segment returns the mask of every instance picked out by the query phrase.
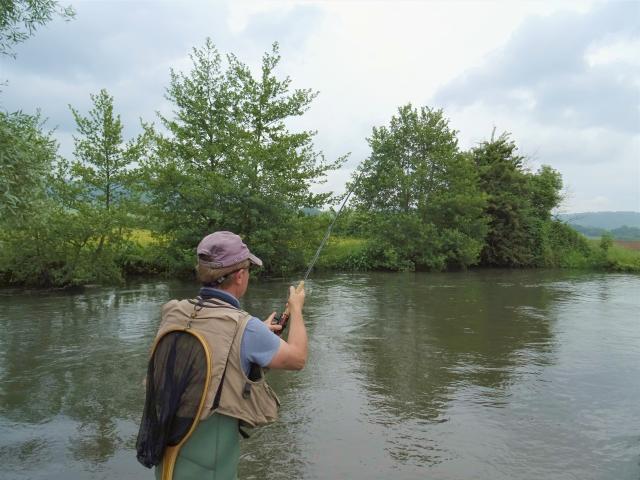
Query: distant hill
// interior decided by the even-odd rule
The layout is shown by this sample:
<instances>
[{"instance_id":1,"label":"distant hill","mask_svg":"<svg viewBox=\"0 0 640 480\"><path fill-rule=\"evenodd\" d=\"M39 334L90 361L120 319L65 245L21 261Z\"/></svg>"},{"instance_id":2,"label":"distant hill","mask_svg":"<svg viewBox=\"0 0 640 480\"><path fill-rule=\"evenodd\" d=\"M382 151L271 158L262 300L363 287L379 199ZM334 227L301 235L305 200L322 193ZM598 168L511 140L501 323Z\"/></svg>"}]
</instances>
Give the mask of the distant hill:
<instances>
[{"instance_id":1,"label":"distant hill","mask_svg":"<svg viewBox=\"0 0 640 480\"><path fill-rule=\"evenodd\" d=\"M627 212L589 212L569 214L562 214L558 215L559 219L573 226L580 225L578 226L608 230L613 230L625 226L635 228L640 228L640 212L625 211Z\"/></svg>"},{"instance_id":2,"label":"distant hill","mask_svg":"<svg viewBox=\"0 0 640 480\"><path fill-rule=\"evenodd\" d=\"M597 238L607 233L609 233L614 239L621 240L640 240L640 228L624 226L610 230L594 227L586 227L581 225L569 224L572 228L588 237Z\"/></svg>"}]
</instances>

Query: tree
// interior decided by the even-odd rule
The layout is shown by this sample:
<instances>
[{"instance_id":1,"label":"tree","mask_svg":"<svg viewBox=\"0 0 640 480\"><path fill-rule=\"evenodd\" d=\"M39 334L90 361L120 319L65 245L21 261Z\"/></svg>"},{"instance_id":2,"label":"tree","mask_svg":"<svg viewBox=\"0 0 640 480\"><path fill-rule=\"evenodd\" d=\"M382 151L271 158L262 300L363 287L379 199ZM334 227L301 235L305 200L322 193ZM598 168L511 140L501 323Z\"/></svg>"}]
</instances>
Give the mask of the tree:
<instances>
[{"instance_id":1,"label":"tree","mask_svg":"<svg viewBox=\"0 0 640 480\"><path fill-rule=\"evenodd\" d=\"M4 223L20 221L26 216L32 214L35 206L45 196L47 174L51 170L57 154L57 145L49 133L43 132L41 119L38 115L34 116L27 115L20 112L8 113L0 111L0 222Z\"/></svg>"},{"instance_id":2,"label":"tree","mask_svg":"<svg viewBox=\"0 0 640 480\"><path fill-rule=\"evenodd\" d=\"M2 193L0 224L0 275L5 283L43 286L68 285L107 277L108 270L85 254L95 231L94 216L82 216L66 202L80 186L70 180L71 176L64 160L57 157L57 145L49 133L43 131L42 123L37 116L31 116L20 113L8 114L1 112L0 117L0 189Z\"/></svg>"},{"instance_id":3,"label":"tree","mask_svg":"<svg viewBox=\"0 0 640 480\"><path fill-rule=\"evenodd\" d=\"M304 114L315 95L311 90L290 90L290 78L278 79L275 72L280 60L277 44L263 57L260 77L255 79L248 67L233 55L227 56L226 63L211 41L207 39L203 48L194 48L191 55L192 69L188 74L172 72L167 97L175 106L173 118L159 117L169 134L156 136L156 157L145 164L146 180L153 197L160 230L172 238L175 253L185 259L185 265L192 263L193 247L205 232L223 229L231 230L243 235L259 255L265 257L266 271L273 271L272 259L279 257L278 268L291 269L302 260L298 251L290 249L300 231L295 228L302 207L320 206L329 199L330 194L314 194L309 187L322 180L328 171L339 166L343 159L328 163L313 147L313 131L291 132L286 124L290 119Z\"/></svg>"},{"instance_id":4,"label":"tree","mask_svg":"<svg viewBox=\"0 0 640 480\"><path fill-rule=\"evenodd\" d=\"M141 136L125 143L122 136L123 126L119 115L114 115L113 97L103 88L97 95L89 95L94 105L86 118L70 106L72 113L77 125L79 136L74 136L75 149L74 154L77 160L73 163L73 172L87 188L85 200L101 210L108 212L118 208L131 194L129 187L132 176L132 163L137 161L143 147L143 140Z\"/></svg>"},{"instance_id":5,"label":"tree","mask_svg":"<svg viewBox=\"0 0 640 480\"><path fill-rule=\"evenodd\" d=\"M489 219L489 228L481 255L481 260L484 265L497 266L531 266L544 264L546 254L545 238L552 211L559 203L561 199L562 180L560 174L548 166L543 166L535 175L526 169L524 157L517 153L517 147L506 132L498 137L482 143L471 151L472 156L479 173L480 187L487 197L487 204L485 212Z\"/></svg>"},{"instance_id":6,"label":"tree","mask_svg":"<svg viewBox=\"0 0 640 480\"><path fill-rule=\"evenodd\" d=\"M375 127L369 140L371 154L359 168L355 178L354 204L358 210L372 212L371 233L383 266L393 268L423 268L440 269L453 266L464 267L475 263L485 231L485 222L482 215L484 200L477 188L474 170L470 159L458 151L456 132L450 129L442 111L423 107L418 110L409 104L399 108L397 116L393 116L389 126Z\"/></svg>"},{"instance_id":7,"label":"tree","mask_svg":"<svg viewBox=\"0 0 640 480\"><path fill-rule=\"evenodd\" d=\"M97 95L90 95L93 105L87 116L83 116L76 110L70 107L78 128L79 135L74 137L76 159L65 174L69 175L69 185L61 185L59 199L68 210L76 211L82 219L91 219L95 243L92 253L96 262L103 261L110 264L109 270L116 271L113 266L114 256L122 246L129 229L133 226L134 218L132 214L137 203L132 186L137 173L133 165L139 161L145 147L146 137L142 135L125 142L122 135L123 127L120 116L114 114L113 97L103 88ZM93 245L90 241L83 246L89 248Z\"/></svg>"},{"instance_id":8,"label":"tree","mask_svg":"<svg viewBox=\"0 0 640 480\"><path fill-rule=\"evenodd\" d=\"M56 16L69 20L75 16L75 12L71 6L62 7L59 2L52 0L0 0L0 55L15 56L12 50L15 45L24 41L31 37L37 29L49 22Z\"/></svg>"}]
</instances>

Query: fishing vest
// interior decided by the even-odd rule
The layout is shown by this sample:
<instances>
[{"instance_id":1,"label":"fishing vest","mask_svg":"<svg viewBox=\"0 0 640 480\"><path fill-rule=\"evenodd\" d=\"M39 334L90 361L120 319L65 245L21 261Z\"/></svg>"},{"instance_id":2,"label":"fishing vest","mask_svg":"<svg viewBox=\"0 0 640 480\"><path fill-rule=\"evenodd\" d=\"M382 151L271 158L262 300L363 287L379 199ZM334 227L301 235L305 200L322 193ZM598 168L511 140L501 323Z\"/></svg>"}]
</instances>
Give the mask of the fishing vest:
<instances>
[{"instance_id":1,"label":"fishing vest","mask_svg":"<svg viewBox=\"0 0 640 480\"><path fill-rule=\"evenodd\" d=\"M241 423L254 427L274 422L277 418L280 402L276 395L266 382L263 368L252 366L252 379L248 378L242 367L240 353L243 334L251 315L227 303L217 299L206 300L173 300L163 305L161 324L156 338L156 342L168 332L190 330L198 334L203 339L210 354L211 374L200 417L201 421L216 413L239 419Z\"/></svg>"}]
</instances>

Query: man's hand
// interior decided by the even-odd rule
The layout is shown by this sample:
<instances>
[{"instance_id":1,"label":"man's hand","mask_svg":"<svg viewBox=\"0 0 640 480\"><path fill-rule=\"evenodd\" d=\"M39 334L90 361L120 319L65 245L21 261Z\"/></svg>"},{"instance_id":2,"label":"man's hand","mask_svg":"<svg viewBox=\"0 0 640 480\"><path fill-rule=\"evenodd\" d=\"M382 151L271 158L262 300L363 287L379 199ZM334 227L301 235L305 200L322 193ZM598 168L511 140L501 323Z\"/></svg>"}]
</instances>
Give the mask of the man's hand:
<instances>
[{"instance_id":1,"label":"man's hand","mask_svg":"<svg viewBox=\"0 0 640 480\"><path fill-rule=\"evenodd\" d=\"M271 331L275 333L281 330L282 330L282 326L278 324L272 324L274 318L277 312L273 312L273 313L269 315L269 317L265 320L263 322Z\"/></svg>"},{"instance_id":2,"label":"man's hand","mask_svg":"<svg viewBox=\"0 0 640 480\"><path fill-rule=\"evenodd\" d=\"M304 305L305 299L305 291L302 286L298 292L294 286L290 286L289 291L289 297L287 305L288 305L290 311L294 311L300 313L301 313Z\"/></svg>"},{"instance_id":3,"label":"man's hand","mask_svg":"<svg viewBox=\"0 0 640 480\"><path fill-rule=\"evenodd\" d=\"M290 314L289 323L289 334L287 342L281 339L280 346L268 367L274 369L301 370L305 365L307 358L307 336L302 313L305 297L304 287L297 291L292 285L289 290L289 299L287 305ZM269 318L273 319L273 313Z\"/></svg>"}]
</instances>

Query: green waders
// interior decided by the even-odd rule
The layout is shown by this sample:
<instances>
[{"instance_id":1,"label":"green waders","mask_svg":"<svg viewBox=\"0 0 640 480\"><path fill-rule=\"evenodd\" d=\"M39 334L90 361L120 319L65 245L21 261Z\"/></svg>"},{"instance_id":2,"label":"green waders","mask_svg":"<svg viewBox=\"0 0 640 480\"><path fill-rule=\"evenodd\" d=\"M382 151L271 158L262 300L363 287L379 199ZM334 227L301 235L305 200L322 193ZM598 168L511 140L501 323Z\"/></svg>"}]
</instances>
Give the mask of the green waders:
<instances>
[{"instance_id":1,"label":"green waders","mask_svg":"<svg viewBox=\"0 0 640 480\"><path fill-rule=\"evenodd\" d=\"M180 450L174 469L173 480L237 480L237 469L240 453L240 438L237 419L219 414L214 414L205 420L201 421L191 436ZM162 462L155 469L156 479L161 479Z\"/></svg>"}]
</instances>

